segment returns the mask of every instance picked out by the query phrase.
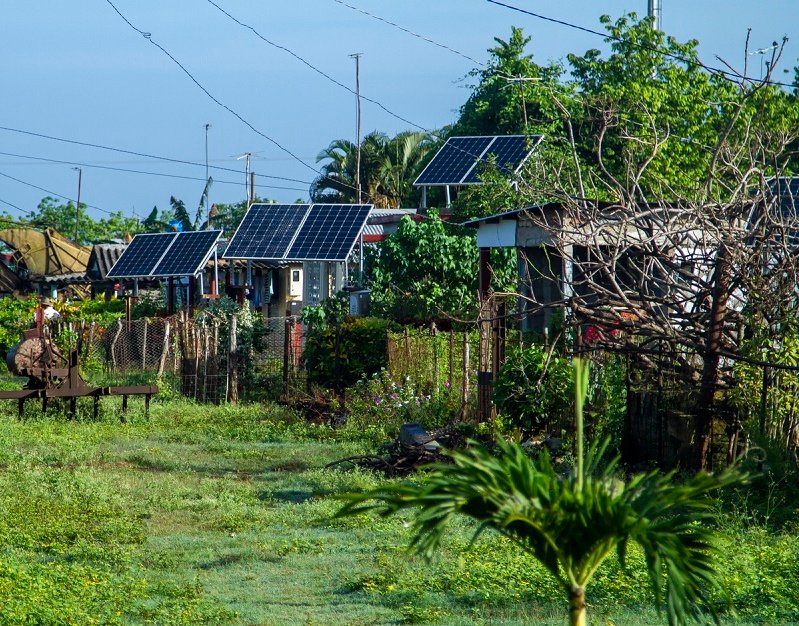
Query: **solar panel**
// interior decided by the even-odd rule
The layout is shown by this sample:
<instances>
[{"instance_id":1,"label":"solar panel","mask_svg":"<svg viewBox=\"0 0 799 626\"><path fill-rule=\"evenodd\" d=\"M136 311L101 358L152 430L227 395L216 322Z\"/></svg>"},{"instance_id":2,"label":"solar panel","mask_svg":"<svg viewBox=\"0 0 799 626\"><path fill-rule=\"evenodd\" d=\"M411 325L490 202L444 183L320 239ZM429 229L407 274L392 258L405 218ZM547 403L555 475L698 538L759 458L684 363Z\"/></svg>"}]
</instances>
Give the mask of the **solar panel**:
<instances>
[{"instance_id":1,"label":"solar panel","mask_svg":"<svg viewBox=\"0 0 799 626\"><path fill-rule=\"evenodd\" d=\"M493 155L498 169L509 176L514 174L526 160L534 146L539 142L541 136L533 137L517 135L515 136L497 136L471 170L463 179L461 184L471 184L480 182L479 177L482 173L485 166Z\"/></svg>"},{"instance_id":2,"label":"solar panel","mask_svg":"<svg viewBox=\"0 0 799 626\"><path fill-rule=\"evenodd\" d=\"M319 261L346 261L369 215L372 205L321 204L305 205L287 205L259 204L251 206L222 256L226 259L275 260L294 261L314 260Z\"/></svg>"},{"instance_id":3,"label":"solar panel","mask_svg":"<svg viewBox=\"0 0 799 626\"><path fill-rule=\"evenodd\" d=\"M176 237L178 233L158 233L154 234L137 234L108 273L107 277L112 278L135 277L143 277L152 275L153 270Z\"/></svg>"},{"instance_id":4,"label":"solar panel","mask_svg":"<svg viewBox=\"0 0 799 626\"><path fill-rule=\"evenodd\" d=\"M493 137L450 137L418 177L414 184L418 186L427 185L457 185L474 165L492 141Z\"/></svg>"},{"instance_id":5,"label":"solar panel","mask_svg":"<svg viewBox=\"0 0 799 626\"><path fill-rule=\"evenodd\" d=\"M509 174L515 173L526 159L532 150L541 140L541 136L512 135L508 136L450 137L444 145L428 164L416 180L414 186L462 185L479 183L479 176L482 171L481 165L488 162L491 154L495 155L498 166Z\"/></svg>"},{"instance_id":6,"label":"solar panel","mask_svg":"<svg viewBox=\"0 0 799 626\"><path fill-rule=\"evenodd\" d=\"M286 254L286 260L346 261L368 217L372 205L355 205L313 204L307 217L300 228L290 248Z\"/></svg>"},{"instance_id":7,"label":"solar panel","mask_svg":"<svg viewBox=\"0 0 799 626\"><path fill-rule=\"evenodd\" d=\"M218 230L203 230L205 231L179 232L173 242L151 273L154 276L164 277L171 276L192 276L204 268L222 231Z\"/></svg>"},{"instance_id":8,"label":"solar panel","mask_svg":"<svg viewBox=\"0 0 799 626\"><path fill-rule=\"evenodd\" d=\"M223 257L227 259L282 259L309 210L309 205L252 204L230 241Z\"/></svg>"}]
</instances>

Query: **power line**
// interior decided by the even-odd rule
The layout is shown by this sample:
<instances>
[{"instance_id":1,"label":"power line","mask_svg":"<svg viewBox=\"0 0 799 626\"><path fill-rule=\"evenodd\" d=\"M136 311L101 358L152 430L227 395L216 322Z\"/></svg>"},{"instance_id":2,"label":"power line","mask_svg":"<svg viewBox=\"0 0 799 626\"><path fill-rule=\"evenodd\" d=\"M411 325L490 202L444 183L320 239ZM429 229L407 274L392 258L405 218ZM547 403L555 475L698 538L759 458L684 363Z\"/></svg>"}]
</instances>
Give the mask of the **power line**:
<instances>
[{"instance_id":1,"label":"power line","mask_svg":"<svg viewBox=\"0 0 799 626\"><path fill-rule=\"evenodd\" d=\"M71 202L72 198L52 191L29 182L17 178L4 173L0 171L0 176L14 181L21 184L44 192L48 194ZM83 203L85 207L95 209L110 215L114 215L122 213L121 211L110 211L106 209L85 203ZM18 207L14 207L22 211L24 210Z\"/></svg>"},{"instance_id":2,"label":"power line","mask_svg":"<svg viewBox=\"0 0 799 626\"><path fill-rule=\"evenodd\" d=\"M2 126L0 126L0 131L6 131L45 139L70 144L99 149L151 159L179 164L204 167L203 163L151 154L99 144L49 135L32 131ZM269 175L258 175L262 178L266 178L291 182L296 182L304 184L311 184L305 181L299 179ZM239 169L210 165L212 169L236 173L240 173Z\"/></svg>"},{"instance_id":3,"label":"power line","mask_svg":"<svg viewBox=\"0 0 799 626\"><path fill-rule=\"evenodd\" d=\"M114 4L111 0L105 0L120 17L129 27L144 37L147 41L158 49L178 66L189 78L192 82L216 104L227 111L248 127L255 133L265 139L290 156L295 160L304 166L317 174L322 175L322 173L271 137L259 130L236 111L216 98L207 88L203 86L193 74L165 48L153 40L151 33L141 30L128 20L125 16Z\"/></svg>"},{"instance_id":4,"label":"power line","mask_svg":"<svg viewBox=\"0 0 799 626\"><path fill-rule=\"evenodd\" d=\"M56 164L75 165L83 167L130 173L168 178L204 182L205 178L145 171L111 166L84 163L73 161L66 161L49 158L25 155L0 151L0 155L33 160ZM285 190L298 191L307 191L306 189L290 187L269 185L255 185L261 188ZM213 179L213 183L223 184L240 185L239 182L225 180Z\"/></svg>"},{"instance_id":5,"label":"power line","mask_svg":"<svg viewBox=\"0 0 799 626\"><path fill-rule=\"evenodd\" d=\"M287 47L283 45L275 43L264 36L251 25L244 22L235 17L212 0L207 0L209 3L234 22L246 29L250 31L267 44L283 51L295 58L309 68L329 81L355 95L355 91L350 87L336 79ZM403 117L389 109L380 102L371 98L361 95L362 99L375 105L391 116L405 123L427 132L427 129Z\"/></svg>"},{"instance_id":6,"label":"power line","mask_svg":"<svg viewBox=\"0 0 799 626\"><path fill-rule=\"evenodd\" d=\"M453 53L475 64L485 67L485 64L447 45L435 41L427 37L410 30L396 23L349 4L340 0L334 0L334 2L374 19L394 27L412 36Z\"/></svg>"},{"instance_id":7,"label":"power line","mask_svg":"<svg viewBox=\"0 0 799 626\"><path fill-rule=\"evenodd\" d=\"M0 203L4 204L13 208L23 213L25 212L25 210L18 206L1 198L0 199ZM4 222L7 220L1 219L0 220L0 221Z\"/></svg>"},{"instance_id":8,"label":"power line","mask_svg":"<svg viewBox=\"0 0 799 626\"><path fill-rule=\"evenodd\" d=\"M718 75L724 79L737 83L741 80L755 80L749 77L740 76L736 73L712 66L707 65L703 63L663 49L634 42L627 39L598 31L562 20L550 17L495 0L486 0L486 2L512 10L538 19L584 32L607 39L633 46L639 49L658 53L691 66L701 68ZM771 85L795 89L796 85L769 80L764 83Z\"/></svg>"}]
</instances>

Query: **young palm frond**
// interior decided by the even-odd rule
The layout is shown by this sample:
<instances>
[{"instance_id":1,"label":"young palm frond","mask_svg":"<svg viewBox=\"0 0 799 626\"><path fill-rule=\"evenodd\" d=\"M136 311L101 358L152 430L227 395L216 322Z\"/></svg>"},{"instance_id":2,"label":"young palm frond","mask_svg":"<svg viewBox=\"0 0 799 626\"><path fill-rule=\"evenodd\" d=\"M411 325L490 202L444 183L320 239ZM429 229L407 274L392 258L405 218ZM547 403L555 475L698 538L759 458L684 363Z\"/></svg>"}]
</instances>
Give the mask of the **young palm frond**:
<instances>
[{"instance_id":1,"label":"young palm frond","mask_svg":"<svg viewBox=\"0 0 799 626\"><path fill-rule=\"evenodd\" d=\"M465 452L450 452L452 463L437 465L422 484L387 485L365 493L346 495L347 503L337 514L341 516L374 511L385 517L404 509L415 509L410 546L429 559L438 547L452 517L459 513L480 522L475 537L489 527L509 538L546 567L569 597L571 625L585 625L585 588L603 561L616 549L623 565L628 543L635 542L643 549L657 607L664 607L670 625L683 625L690 619L702 621L706 614L716 615L711 596L719 589L712 558L711 492L741 480L733 470L714 476L702 472L684 483L675 483L673 474L645 473L626 483L613 477L615 462L600 470L597 463L604 449L592 448L587 455L585 473L578 471L568 477L560 476L545 453L536 461L530 458L520 446L499 441L496 456L477 443Z\"/></svg>"}]
</instances>

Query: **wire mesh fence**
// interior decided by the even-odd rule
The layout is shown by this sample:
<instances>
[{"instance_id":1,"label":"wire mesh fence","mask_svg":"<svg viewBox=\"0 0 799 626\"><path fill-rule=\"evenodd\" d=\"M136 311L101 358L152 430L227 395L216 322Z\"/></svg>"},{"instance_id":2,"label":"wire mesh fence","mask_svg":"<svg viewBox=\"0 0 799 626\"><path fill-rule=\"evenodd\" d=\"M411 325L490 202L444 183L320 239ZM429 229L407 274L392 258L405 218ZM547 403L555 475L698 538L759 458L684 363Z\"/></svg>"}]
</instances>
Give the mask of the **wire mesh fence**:
<instances>
[{"instance_id":1,"label":"wire mesh fence","mask_svg":"<svg viewBox=\"0 0 799 626\"><path fill-rule=\"evenodd\" d=\"M62 323L55 326L53 335L57 343L68 349L80 343L81 368L89 377L115 384L131 379L158 381L199 402L218 403L243 399L279 399L301 387L303 377L299 371L302 346L302 327L296 318L272 318L264 321L257 341L252 340L252 328L238 323L236 316L226 319L210 317L187 318L184 314L165 318L145 318L129 321L120 318L106 325L95 323Z\"/></svg>"}]
</instances>

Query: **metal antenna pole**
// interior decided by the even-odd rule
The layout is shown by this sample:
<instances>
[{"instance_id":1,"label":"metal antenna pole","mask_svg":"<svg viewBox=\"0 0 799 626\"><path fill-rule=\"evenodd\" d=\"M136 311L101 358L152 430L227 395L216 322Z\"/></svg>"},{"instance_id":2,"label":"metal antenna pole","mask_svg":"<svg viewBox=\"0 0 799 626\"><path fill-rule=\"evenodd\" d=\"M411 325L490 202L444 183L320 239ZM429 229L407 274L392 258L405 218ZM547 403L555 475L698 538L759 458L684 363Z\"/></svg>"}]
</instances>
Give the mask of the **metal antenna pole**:
<instances>
[{"instance_id":1,"label":"metal antenna pole","mask_svg":"<svg viewBox=\"0 0 799 626\"><path fill-rule=\"evenodd\" d=\"M658 31L662 30L662 11L661 0L648 0L648 16L654 18L652 23L653 25L653 29Z\"/></svg>"},{"instance_id":2,"label":"metal antenna pole","mask_svg":"<svg viewBox=\"0 0 799 626\"><path fill-rule=\"evenodd\" d=\"M357 103L356 126L356 163L355 182L357 193L357 201L359 205L362 201L362 197L360 175L361 153L361 106L360 87L359 70L361 53L354 53L349 56L355 59L356 69L356 97Z\"/></svg>"},{"instance_id":3,"label":"metal antenna pole","mask_svg":"<svg viewBox=\"0 0 799 626\"><path fill-rule=\"evenodd\" d=\"M78 185L76 207L76 214L75 237L74 239L76 244L79 244L79 229L80 207L81 186L82 178L82 169L79 167L74 167L73 170L77 170L79 174L78 179Z\"/></svg>"},{"instance_id":4,"label":"metal antenna pole","mask_svg":"<svg viewBox=\"0 0 799 626\"><path fill-rule=\"evenodd\" d=\"M253 153L247 152L236 158L239 160L246 158L245 179L245 190L246 196L247 206L249 209L250 201L250 159Z\"/></svg>"}]
</instances>

